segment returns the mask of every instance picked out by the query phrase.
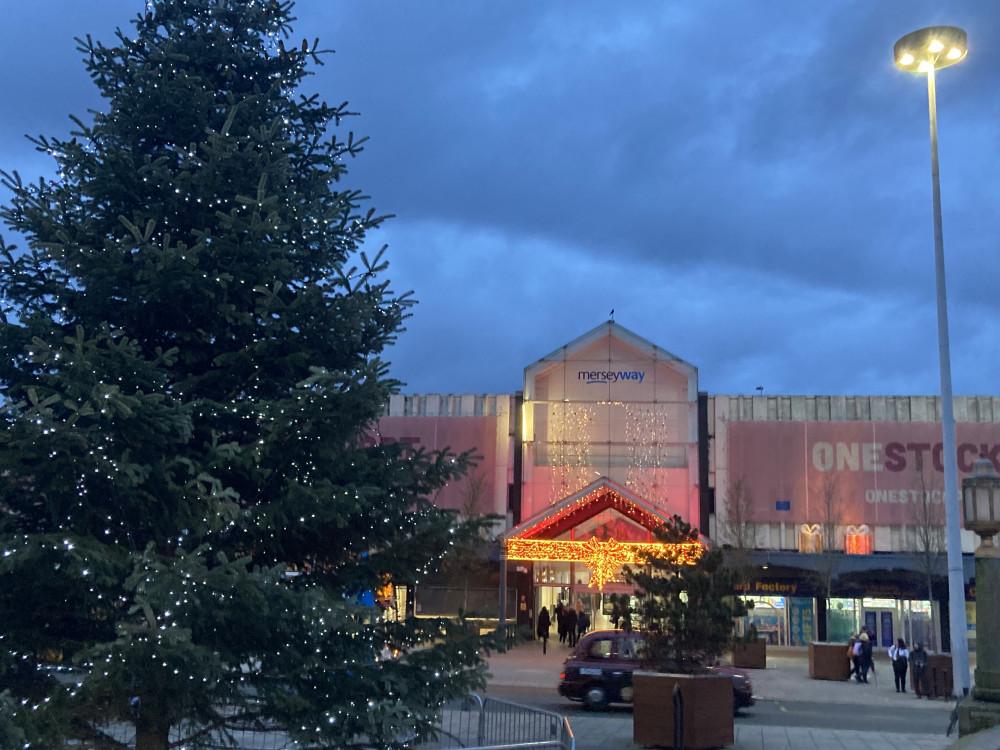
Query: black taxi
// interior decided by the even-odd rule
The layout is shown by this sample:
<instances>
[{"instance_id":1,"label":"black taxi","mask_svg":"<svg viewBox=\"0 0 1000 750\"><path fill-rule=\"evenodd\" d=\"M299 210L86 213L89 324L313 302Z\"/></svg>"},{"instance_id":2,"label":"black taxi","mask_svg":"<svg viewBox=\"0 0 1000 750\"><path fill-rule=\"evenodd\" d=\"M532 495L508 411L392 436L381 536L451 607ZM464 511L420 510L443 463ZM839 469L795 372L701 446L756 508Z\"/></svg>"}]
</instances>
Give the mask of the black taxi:
<instances>
[{"instance_id":1,"label":"black taxi","mask_svg":"<svg viewBox=\"0 0 1000 750\"><path fill-rule=\"evenodd\" d=\"M644 645L642 632L615 630L600 630L590 632L581 638L575 649L565 661L558 688L559 694L571 700L582 701L586 709L595 710L604 708L611 703L632 703L632 672L644 669L640 656ZM755 703L750 682L744 673L731 667L715 666L711 671L732 676L734 691L734 710L750 706Z\"/></svg>"}]
</instances>

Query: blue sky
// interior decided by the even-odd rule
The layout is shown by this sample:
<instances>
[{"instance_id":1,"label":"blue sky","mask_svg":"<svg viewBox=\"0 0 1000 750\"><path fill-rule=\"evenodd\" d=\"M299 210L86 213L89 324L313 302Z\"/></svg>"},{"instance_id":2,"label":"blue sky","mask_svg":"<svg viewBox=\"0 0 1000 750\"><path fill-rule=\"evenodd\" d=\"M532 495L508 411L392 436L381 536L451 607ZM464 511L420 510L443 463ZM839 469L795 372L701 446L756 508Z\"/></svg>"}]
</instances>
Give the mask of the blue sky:
<instances>
[{"instance_id":1,"label":"blue sky","mask_svg":"<svg viewBox=\"0 0 1000 750\"><path fill-rule=\"evenodd\" d=\"M372 207L396 217L370 238L372 247L389 244L390 276L397 291L412 289L420 303L389 359L406 392L509 393L521 387L522 368L604 321L612 308L617 322L700 368L700 390L722 393L839 394L935 394L939 389L926 80L894 69L891 50L898 37L924 26L952 23L969 31L969 58L938 75L941 174L954 393L1000 395L1000 88L1000 3L909 0L822 3L706 0L408 2L298 0L295 33L336 51L306 84L328 101L348 101L359 114L342 127L371 138L344 182L370 195ZM51 173L51 163L24 139L23 134L65 135L69 116L100 105L72 39L87 33L106 41L144 7L143 0L53 0L5 6L6 41L1 47L0 167L29 179Z\"/></svg>"}]
</instances>

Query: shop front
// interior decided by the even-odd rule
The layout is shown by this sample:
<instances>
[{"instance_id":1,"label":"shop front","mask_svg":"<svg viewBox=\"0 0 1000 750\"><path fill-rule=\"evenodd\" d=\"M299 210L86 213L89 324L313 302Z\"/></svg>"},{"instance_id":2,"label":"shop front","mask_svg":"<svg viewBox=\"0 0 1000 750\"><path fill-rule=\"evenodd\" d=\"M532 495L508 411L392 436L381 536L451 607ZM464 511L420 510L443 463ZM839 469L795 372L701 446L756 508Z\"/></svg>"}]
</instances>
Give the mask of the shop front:
<instances>
[{"instance_id":1,"label":"shop front","mask_svg":"<svg viewBox=\"0 0 1000 750\"><path fill-rule=\"evenodd\" d=\"M611 594L631 596L635 588L624 581L623 566L641 564L649 555L666 556L694 560L701 554L702 546L697 540L684 544L665 544L655 541L654 530L670 520L649 503L603 476L580 491L566 498L503 535L504 560L530 564L533 587L533 623L544 605L551 614L559 604L587 613L592 629L615 627Z\"/></svg>"},{"instance_id":2,"label":"shop front","mask_svg":"<svg viewBox=\"0 0 1000 750\"><path fill-rule=\"evenodd\" d=\"M934 624L939 603L926 600L888 599L865 597L832 597L825 600L826 620L826 634L824 640L830 642L846 642L864 626L875 635L875 648L887 649L900 637L908 643L921 642L931 651L939 650ZM817 623L817 614L820 602L809 596L740 595L750 609L740 630L742 635L752 624L770 645L786 646L805 646L820 639Z\"/></svg>"},{"instance_id":3,"label":"shop front","mask_svg":"<svg viewBox=\"0 0 1000 750\"><path fill-rule=\"evenodd\" d=\"M757 569L756 576L733 591L754 606L741 627L745 630L752 624L774 645L806 646L812 641L845 642L863 626L875 636L875 647L885 650L901 637L908 643L920 642L931 651L940 651L949 641L947 610L940 602L947 601L946 581L942 573L930 576L930 593L923 559L917 555L853 555L841 553L806 554L792 551L757 551L750 555L751 568ZM967 602L967 628L974 644L974 601Z\"/></svg>"}]
</instances>

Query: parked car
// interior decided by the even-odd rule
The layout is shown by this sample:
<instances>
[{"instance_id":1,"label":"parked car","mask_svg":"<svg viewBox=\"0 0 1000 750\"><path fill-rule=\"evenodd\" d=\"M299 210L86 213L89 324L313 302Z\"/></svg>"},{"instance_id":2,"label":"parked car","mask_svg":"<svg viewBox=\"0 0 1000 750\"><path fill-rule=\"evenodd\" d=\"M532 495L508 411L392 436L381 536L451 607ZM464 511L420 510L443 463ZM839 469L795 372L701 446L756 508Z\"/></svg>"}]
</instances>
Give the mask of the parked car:
<instances>
[{"instance_id":1,"label":"parked car","mask_svg":"<svg viewBox=\"0 0 1000 750\"><path fill-rule=\"evenodd\" d=\"M558 688L559 694L571 700L581 701L588 710L599 710L611 703L632 703L632 673L636 670L648 669L649 665L642 661L643 633L617 630L598 630L587 634L581 638L575 649L565 661ZM745 673L732 667L719 665L710 668L714 673L731 675L733 682L734 711L751 706L755 703L749 678Z\"/></svg>"}]
</instances>

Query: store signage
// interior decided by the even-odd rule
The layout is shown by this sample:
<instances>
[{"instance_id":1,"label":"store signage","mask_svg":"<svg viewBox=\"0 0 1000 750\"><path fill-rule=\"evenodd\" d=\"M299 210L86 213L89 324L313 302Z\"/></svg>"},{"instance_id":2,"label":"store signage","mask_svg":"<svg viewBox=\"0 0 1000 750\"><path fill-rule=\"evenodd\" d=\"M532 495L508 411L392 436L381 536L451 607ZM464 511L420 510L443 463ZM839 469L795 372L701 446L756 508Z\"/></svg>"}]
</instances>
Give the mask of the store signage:
<instances>
[{"instance_id":1,"label":"store signage","mask_svg":"<svg viewBox=\"0 0 1000 750\"><path fill-rule=\"evenodd\" d=\"M797 532L801 524L815 524L825 519L827 503L836 502L839 516L872 526L910 526L916 524L926 508L939 511L943 506L943 476L941 472L940 422L827 422L768 421L729 422L727 432L729 478L743 479L756 501L754 509L756 523L793 523ZM956 423L956 453L960 477L965 475L980 452L1000 463L1000 423ZM824 539L823 550L842 549L839 533L836 540ZM932 525L944 525L944 512L930 517ZM813 539L801 540L800 549L812 551ZM791 499L788 511L777 503Z\"/></svg>"},{"instance_id":2,"label":"store signage","mask_svg":"<svg viewBox=\"0 0 1000 750\"><path fill-rule=\"evenodd\" d=\"M943 501L943 494L941 490L925 491L909 490L905 489L897 490L881 490L867 489L865 493L865 501L869 504L917 504L921 503L926 504L941 505Z\"/></svg>"},{"instance_id":3,"label":"store signage","mask_svg":"<svg viewBox=\"0 0 1000 750\"><path fill-rule=\"evenodd\" d=\"M942 443L903 442L830 442L820 441L813 444L811 453L813 468L822 472L835 471L866 472L900 472L925 465L933 466L935 471L943 472ZM971 472L974 460L981 455L990 459L996 470L1000 470L1000 444L982 443L978 445L966 442L960 444L957 449L958 468L964 472Z\"/></svg>"},{"instance_id":4,"label":"store signage","mask_svg":"<svg viewBox=\"0 0 1000 750\"><path fill-rule=\"evenodd\" d=\"M578 380L582 380L589 384L614 383L620 381L628 381L642 383L646 372L641 370L623 371L600 371L578 370Z\"/></svg>"},{"instance_id":5,"label":"store signage","mask_svg":"<svg viewBox=\"0 0 1000 750\"><path fill-rule=\"evenodd\" d=\"M736 592L748 594L757 594L761 593L770 594L781 594L794 596L799 585L795 582L761 581L754 581L750 582L744 581L735 584L733 588Z\"/></svg>"}]
</instances>

